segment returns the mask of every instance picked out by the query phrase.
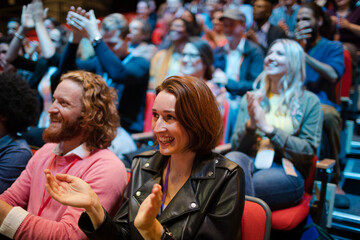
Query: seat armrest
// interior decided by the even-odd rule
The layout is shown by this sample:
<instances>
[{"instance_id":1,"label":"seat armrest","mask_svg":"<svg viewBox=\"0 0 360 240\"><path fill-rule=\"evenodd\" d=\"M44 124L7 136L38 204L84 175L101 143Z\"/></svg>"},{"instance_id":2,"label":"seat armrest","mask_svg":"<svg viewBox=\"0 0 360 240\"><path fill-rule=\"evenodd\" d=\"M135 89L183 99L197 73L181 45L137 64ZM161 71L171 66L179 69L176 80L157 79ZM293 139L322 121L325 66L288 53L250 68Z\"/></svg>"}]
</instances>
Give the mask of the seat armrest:
<instances>
[{"instance_id":1,"label":"seat armrest","mask_svg":"<svg viewBox=\"0 0 360 240\"><path fill-rule=\"evenodd\" d=\"M226 154L226 153L231 151L231 144L229 143L227 144L218 145L213 151L213 152L221 154L224 154L222 155Z\"/></svg>"},{"instance_id":2,"label":"seat armrest","mask_svg":"<svg viewBox=\"0 0 360 240\"><path fill-rule=\"evenodd\" d=\"M324 159L322 160L317 162L316 167L316 168L326 170L331 168L334 167L335 163L335 160L333 159Z\"/></svg>"},{"instance_id":3,"label":"seat armrest","mask_svg":"<svg viewBox=\"0 0 360 240\"><path fill-rule=\"evenodd\" d=\"M131 136L135 142L140 142L152 140L154 139L154 133L152 132L144 132L140 133L137 133L131 134Z\"/></svg>"}]
</instances>

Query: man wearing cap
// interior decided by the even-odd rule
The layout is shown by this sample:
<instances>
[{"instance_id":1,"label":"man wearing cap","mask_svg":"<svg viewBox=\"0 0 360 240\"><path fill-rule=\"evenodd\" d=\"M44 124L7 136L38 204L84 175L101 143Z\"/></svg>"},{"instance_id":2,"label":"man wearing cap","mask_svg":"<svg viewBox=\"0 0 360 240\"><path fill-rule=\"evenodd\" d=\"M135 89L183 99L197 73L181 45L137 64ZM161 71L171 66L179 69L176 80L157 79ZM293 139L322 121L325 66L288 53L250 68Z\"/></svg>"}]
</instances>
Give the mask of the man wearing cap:
<instances>
[{"instance_id":1,"label":"man wearing cap","mask_svg":"<svg viewBox=\"0 0 360 240\"><path fill-rule=\"evenodd\" d=\"M262 72L264 56L261 48L251 41L246 39L245 31L246 27L245 28L246 20L245 15L236 9L226 9L224 12L220 20L223 22L225 35L228 40L228 44L223 47L215 49L214 52L215 59L214 64L215 68L221 69L227 76L219 79L215 75L214 81L225 85L226 89L234 96L238 95L243 96L247 91L252 90L253 80Z\"/></svg>"}]
</instances>

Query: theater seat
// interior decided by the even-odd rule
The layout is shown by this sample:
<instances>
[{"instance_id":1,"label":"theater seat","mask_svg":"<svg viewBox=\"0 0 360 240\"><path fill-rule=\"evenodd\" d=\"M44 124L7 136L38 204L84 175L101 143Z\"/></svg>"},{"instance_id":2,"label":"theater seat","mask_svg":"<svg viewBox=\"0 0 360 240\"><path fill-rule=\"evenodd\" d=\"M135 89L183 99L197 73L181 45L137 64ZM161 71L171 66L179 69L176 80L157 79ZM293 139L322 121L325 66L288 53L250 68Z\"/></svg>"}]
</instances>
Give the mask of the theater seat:
<instances>
[{"instance_id":1,"label":"theater seat","mask_svg":"<svg viewBox=\"0 0 360 240\"><path fill-rule=\"evenodd\" d=\"M255 197L245 196L245 202L243 215L241 224L242 226L242 240L265 240L270 239L271 225L271 211L267 204L261 199Z\"/></svg>"}]
</instances>

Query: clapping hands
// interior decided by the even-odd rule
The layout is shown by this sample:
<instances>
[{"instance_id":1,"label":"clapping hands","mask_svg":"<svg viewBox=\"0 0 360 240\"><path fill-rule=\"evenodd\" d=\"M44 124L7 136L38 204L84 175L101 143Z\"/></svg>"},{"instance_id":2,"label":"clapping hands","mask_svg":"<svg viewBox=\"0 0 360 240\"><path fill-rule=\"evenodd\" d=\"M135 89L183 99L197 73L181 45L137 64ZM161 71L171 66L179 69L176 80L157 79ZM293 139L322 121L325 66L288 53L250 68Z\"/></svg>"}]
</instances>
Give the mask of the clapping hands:
<instances>
[{"instance_id":1,"label":"clapping hands","mask_svg":"<svg viewBox=\"0 0 360 240\"><path fill-rule=\"evenodd\" d=\"M67 23L72 29L75 36L76 33L79 37L79 35L82 37L88 37L92 42L95 38L96 39L101 37L101 34L98 28L98 21L96 18L93 9L88 12L87 12L79 6L76 10L74 6L72 6L69 11L67 17Z\"/></svg>"},{"instance_id":2,"label":"clapping hands","mask_svg":"<svg viewBox=\"0 0 360 240\"><path fill-rule=\"evenodd\" d=\"M260 93L255 94L254 92L247 92L246 95L248 105L247 106L248 113L250 118L247 123L247 127L253 129L258 129L266 134L267 134L271 133L274 129L272 125L271 125L266 122L264 110L261 108L260 103L263 97Z\"/></svg>"}]
</instances>

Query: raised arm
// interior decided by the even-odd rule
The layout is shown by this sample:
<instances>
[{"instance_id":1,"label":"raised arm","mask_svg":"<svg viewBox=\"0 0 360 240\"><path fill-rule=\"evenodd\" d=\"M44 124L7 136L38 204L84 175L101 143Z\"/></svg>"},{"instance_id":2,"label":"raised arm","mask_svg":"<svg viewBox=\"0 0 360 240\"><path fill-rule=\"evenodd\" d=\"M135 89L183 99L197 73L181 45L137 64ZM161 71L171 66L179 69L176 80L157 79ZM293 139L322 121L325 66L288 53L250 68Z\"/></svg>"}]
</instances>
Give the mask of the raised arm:
<instances>
[{"instance_id":1,"label":"raised arm","mask_svg":"<svg viewBox=\"0 0 360 240\"><path fill-rule=\"evenodd\" d=\"M19 51L21 47L26 34L30 29L34 28L34 22L32 18L30 6L31 4L27 5L24 5L22 9L21 20L21 25L12 40L9 46L9 48L6 55L6 61L10 63L16 59L18 57Z\"/></svg>"},{"instance_id":2,"label":"raised arm","mask_svg":"<svg viewBox=\"0 0 360 240\"><path fill-rule=\"evenodd\" d=\"M31 4L29 4L33 20L34 20L36 32L39 39L40 44L43 56L47 59L51 58L55 53L56 49L55 46L51 40L49 35L45 27L44 23L44 19L46 16L48 9L43 9L43 5L41 1L42 0L33 0Z\"/></svg>"}]
</instances>

